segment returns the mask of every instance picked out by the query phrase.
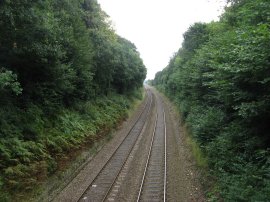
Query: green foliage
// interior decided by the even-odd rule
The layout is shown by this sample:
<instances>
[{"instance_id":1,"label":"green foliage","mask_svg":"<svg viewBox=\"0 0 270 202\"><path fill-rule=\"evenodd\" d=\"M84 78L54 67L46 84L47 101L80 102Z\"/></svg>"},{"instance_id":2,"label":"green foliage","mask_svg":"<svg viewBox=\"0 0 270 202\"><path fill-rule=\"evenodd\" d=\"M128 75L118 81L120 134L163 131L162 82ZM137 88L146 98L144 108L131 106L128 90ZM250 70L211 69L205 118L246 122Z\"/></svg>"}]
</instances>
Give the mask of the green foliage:
<instances>
[{"instance_id":1,"label":"green foliage","mask_svg":"<svg viewBox=\"0 0 270 202\"><path fill-rule=\"evenodd\" d=\"M70 151L80 148L85 142L94 142L102 133L107 132L116 127L121 120L125 118L134 98L138 92L137 91L130 97L124 95L114 94L107 96L99 97L92 101L78 103L74 108L67 109L63 108L57 116L55 120L50 120L40 113L40 109L34 106L23 115L23 120L28 120L29 123L21 124L25 130L20 131L16 134L4 137L0 136L0 169L1 171L0 184L3 188L0 192L0 197L10 197L9 194L33 189L33 187L39 184L44 179L56 171L58 167L57 160L58 157L68 155ZM33 122L29 122L30 118Z\"/></svg>"},{"instance_id":2,"label":"green foliage","mask_svg":"<svg viewBox=\"0 0 270 202\"><path fill-rule=\"evenodd\" d=\"M198 143L188 136L187 137L187 142L188 144L191 148L192 153L195 159L198 166L202 168L207 168L208 164L207 160L203 152L202 151L201 147Z\"/></svg>"},{"instance_id":3,"label":"green foliage","mask_svg":"<svg viewBox=\"0 0 270 202\"><path fill-rule=\"evenodd\" d=\"M269 1L263 0L239 0L231 2L219 21L206 24L195 23L184 35L184 41L177 54L173 56L168 66L162 71L156 74L153 84L166 93L179 107L182 115L189 127L193 136L201 147L208 160L210 170L216 177L217 185L213 190L212 199L220 197L227 201L267 201L269 197L269 188L270 180L269 171L270 167L269 162L269 146L270 140L269 136L270 102L269 98L270 90L270 73L269 69L270 63L269 59L270 53L270 24Z\"/></svg>"},{"instance_id":4,"label":"green foliage","mask_svg":"<svg viewBox=\"0 0 270 202\"><path fill-rule=\"evenodd\" d=\"M119 121L125 117L131 101L130 95L134 95L141 86L146 74L146 70L135 46L130 42L118 36L108 22L108 16L101 9L96 0L46 0L42 1L24 0L3 0L0 4L0 138L0 201L8 201L8 197L17 191L29 190L58 168L57 157L66 155L73 149L78 148L87 141L91 142L98 138L99 133L108 131L114 127Z\"/></svg>"},{"instance_id":5,"label":"green foliage","mask_svg":"<svg viewBox=\"0 0 270 202\"><path fill-rule=\"evenodd\" d=\"M194 107L190 109L189 114L186 119L186 122L190 125L191 129L191 131L194 136L199 142L203 144L211 142L218 134L220 130L224 124L224 118L225 116L223 112L218 109L211 107L203 107L205 108L199 107Z\"/></svg>"},{"instance_id":6,"label":"green foliage","mask_svg":"<svg viewBox=\"0 0 270 202\"><path fill-rule=\"evenodd\" d=\"M0 68L0 93L4 93L6 91L10 91L15 94L18 95L22 93L22 90L18 81L17 80L17 76L10 71L6 70L2 68L1 70Z\"/></svg>"}]
</instances>

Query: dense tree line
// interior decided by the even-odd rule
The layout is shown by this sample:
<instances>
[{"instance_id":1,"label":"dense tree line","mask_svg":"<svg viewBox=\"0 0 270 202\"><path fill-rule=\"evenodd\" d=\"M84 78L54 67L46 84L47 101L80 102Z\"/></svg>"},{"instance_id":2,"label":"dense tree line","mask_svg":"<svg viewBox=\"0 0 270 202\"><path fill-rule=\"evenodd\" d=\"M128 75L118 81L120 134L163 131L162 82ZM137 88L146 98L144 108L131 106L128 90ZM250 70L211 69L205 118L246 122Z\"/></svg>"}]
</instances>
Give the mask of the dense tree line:
<instances>
[{"instance_id":1,"label":"dense tree line","mask_svg":"<svg viewBox=\"0 0 270 202\"><path fill-rule=\"evenodd\" d=\"M229 3L219 21L208 23L196 23L189 28L184 35L182 46L171 59L167 67L162 71L157 73L153 83L175 101L179 108L183 118L188 125L191 133L198 143L207 157L210 170L216 177L217 187L212 188L217 194L212 194L212 198L220 197L227 201L268 201L270 197L270 155L269 151L270 139L270 127L269 123L270 117L270 2L266 0L236 0Z\"/></svg>"},{"instance_id":2,"label":"dense tree line","mask_svg":"<svg viewBox=\"0 0 270 202\"><path fill-rule=\"evenodd\" d=\"M1 192L4 188L12 190L30 188L36 181L35 174L42 164L47 173L55 169L54 155L72 146L75 147L87 138L85 135L97 132L99 125L110 125L111 121L117 120L129 104L125 97L133 94L141 86L146 74L146 70L135 46L129 41L118 36L112 28L108 20L108 16L101 9L96 0L46 0L42 1L30 0L2 0L0 4L0 191L0 198L9 196ZM74 131L81 131L84 135L76 136Z\"/></svg>"}]
</instances>

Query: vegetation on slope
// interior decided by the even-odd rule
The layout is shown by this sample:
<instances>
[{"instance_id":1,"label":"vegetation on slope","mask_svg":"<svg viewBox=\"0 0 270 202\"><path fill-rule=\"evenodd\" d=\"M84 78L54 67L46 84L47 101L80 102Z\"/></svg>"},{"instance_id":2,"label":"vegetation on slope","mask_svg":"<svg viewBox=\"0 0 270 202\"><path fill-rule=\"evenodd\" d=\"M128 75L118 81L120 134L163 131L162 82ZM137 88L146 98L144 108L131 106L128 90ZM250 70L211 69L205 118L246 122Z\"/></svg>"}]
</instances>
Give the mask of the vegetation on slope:
<instances>
[{"instance_id":1,"label":"vegetation on slope","mask_svg":"<svg viewBox=\"0 0 270 202\"><path fill-rule=\"evenodd\" d=\"M270 114L270 2L266 0L236 0L230 2L219 22L203 23L196 23L188 29L184 36L184 41L182 46L172 58L168 66L162 71L156 74L153 84L168 95L177 104L184 119L188 125L194 137L207 157L209 166L217 181L216 194L212 194L211 199L216 200L220 197L227 201L268 201L270 197L270 157L269 148L270 138L269 134L270 130L269 124Z\"/></svg>"},{"instance_id":2,"label":"vegetation on slope","mask_svg":"<svg viewBox=\"0 0 270 202\"><path fill-rule=\"evenodd\" d=\"M6 201L15 192L32 189L39 182L57 169L57 158L66 154L73 148L79 147L85 141L94 140L98 133L111 128L121 119L125 116L135 92L141 87L146 74L146 70L134 44L116 35L108 22L107 16L100 8L96 0L46 0L42 1L24 0L5 0L0 2L0 140L0 201Z\"/></svg>"}]
</instances>

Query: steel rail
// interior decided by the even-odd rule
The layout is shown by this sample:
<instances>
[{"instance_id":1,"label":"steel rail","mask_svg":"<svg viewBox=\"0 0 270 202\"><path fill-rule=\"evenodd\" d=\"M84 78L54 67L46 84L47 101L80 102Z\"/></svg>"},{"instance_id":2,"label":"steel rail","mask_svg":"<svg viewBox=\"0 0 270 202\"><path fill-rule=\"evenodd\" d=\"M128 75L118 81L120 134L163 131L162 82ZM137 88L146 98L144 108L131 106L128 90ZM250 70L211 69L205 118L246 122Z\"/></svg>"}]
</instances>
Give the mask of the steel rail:
<instances>
[{"instance_id":1,"label":"steel rail","mask_svg":"<svg viewBox=\"0 0 270 202\"><path fill-rule=\"evenodd\" d=\"M102 202L103 202L107 199L108 195L110 192L118 177L126 163L128 158L130 155L133 149L136 144L137 140L141 133L141 130L135 142L131 148L127 156L127 157L121 167L114 179L111 185L106 194L103 198ZM151 108L152 104L152 96L151 98L151 102L149 107L147 113L148 114ZM135 122L134 126L136 124ZM143 130L143 127L142 128Z\"/></svg>"},{"instance_id":2,"label":"steel rail","mask_svg":"<svg viewBox=\"0 0 270 202\"><path fill-rule=\"evenodd\" d=\"M163 108L164 120L164 140L165 144L164 155L164 160L165 164L164 169L164 202L166 201L166 192L167 176L167 136L166 121L165 108Z\"/></svg>"},{"instance_id":3,"label":"steel rail","mask_svg":"<svg viewBox=\"0 0 270 202\"><path fill-rule=\"evenodd\" d=\"M149 150L148 153L148 155L146 163L144 170L144 171L140 187L137 199L137 202L139 202L140 198L143 188L143 186L147 170L151 154L153 144L154 140L155 133L156 129L157 121L157 114L156 112L156 116L154 129L152 135L152 137Z\"/></svg>"},{"instance_id":4,"label":"steel rail","mask_svg":"<svg viewBox=\"0 0 270 202\"><path fill-rule=\"evenodd\" d=\"M153 149L154 140L156 132L157 125L158 119L158 113L157 111L156 116L155 124L154 128L150 145L148 153L148 155L144 170L144 171L141 182L139 192L137 198L137 202L139 202L141 198L143 190L143 187L145 183L147 172L149 165L150 160ZM167 147L166 142L167 136L166 123L166 119L165 110L163 106L163 115L164 133L164 166L163 185L163 201L165 202L166 200L166 193L167 169L167 156L166 158L167 152Z\"/></svg>"},{"instance_id":5,"label":"steel rail","mask_svg":"<svg viewBox=\"0 0 270 202\"><path fill-rule=\"evenodd\" d=\"M92 186L95 181L100 175L101 173L109 163L112 159L121 146L123 145L125 141L129 136L131 132L134 128L136 125L140 120L141 119L144 112L148 105L148 109L146 114L148 114L151 108L152 104L152 98L153 100L152 92L149 90L147 90L147 97L148 95L147 101L141 113L140 113L138 118L131 128L128 132L126 136L119 145L108 160L106 162L102 168L100 170L96 176L92 181L89 186L85 189L83 193L78 200L76 200L77 202L83 199L83 197L86 193L88 189ZM118 176L119 172L118 171L117 175L113 181L109 189L105 195L105 197L103 198L103 202L105 200L110 190ZM127 158L128 158L129 154L128 154L120 169L121 172L123 166L125 163ZM135 142L131 147L129 151L129 153L131 152L133 147L136 143L136 139Z\"/></svg>"}]
</instances>

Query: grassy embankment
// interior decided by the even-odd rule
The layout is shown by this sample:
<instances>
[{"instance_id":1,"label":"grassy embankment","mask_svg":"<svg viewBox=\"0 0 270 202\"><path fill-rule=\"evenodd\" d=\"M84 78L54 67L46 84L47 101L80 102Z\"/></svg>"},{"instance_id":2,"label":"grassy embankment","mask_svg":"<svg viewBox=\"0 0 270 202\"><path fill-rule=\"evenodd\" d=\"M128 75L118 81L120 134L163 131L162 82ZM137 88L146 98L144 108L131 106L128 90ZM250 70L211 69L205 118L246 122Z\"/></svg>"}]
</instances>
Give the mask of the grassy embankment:
<instances>
[{"instance_id":1,"label":"grassy embankment","mask_svg":"<svg viewBox=\"0 0 270 202\"><path fill-rule=\"evenodd\" d=\"M1 149L4 153L6 158L1 160L0 197L0 201L15 201L13 200L27 201L45 192L49 192L59 186L74 174L74 172L86 158L95 153L100 145L110 138L110 132L114 129L131 114L135 106L139 104L142 97L141 91L137 91L131 95L127 96L115 94L98 98L94 101L78 104L73 108L61 110L57 116L52 120L47 117L43 117L41 111L36 107L31 111L26 113L33 119L28 119L29 123L28 128L35 131L37 138L33 140L20 139L19 137L7 139L0 139L0 143ZM25 114L16 115L21 116L25 118Z\"/></svg>"}]
</instances>

